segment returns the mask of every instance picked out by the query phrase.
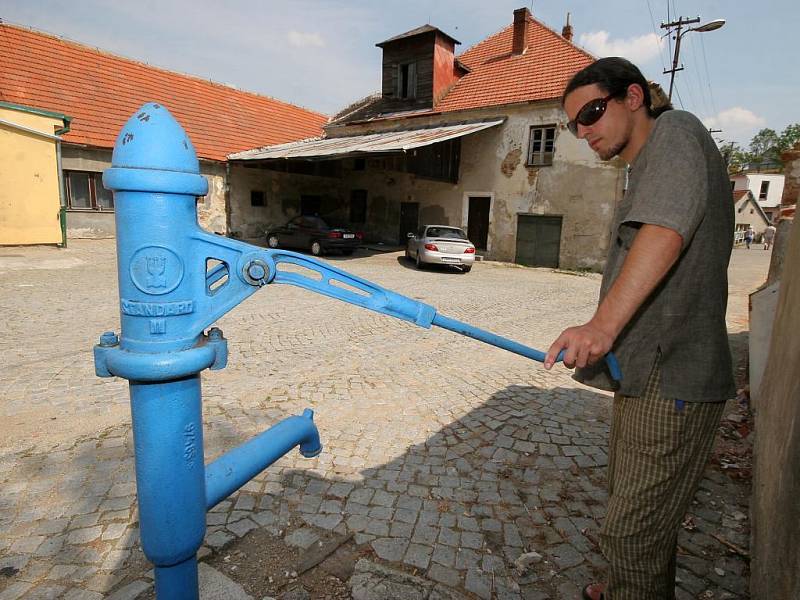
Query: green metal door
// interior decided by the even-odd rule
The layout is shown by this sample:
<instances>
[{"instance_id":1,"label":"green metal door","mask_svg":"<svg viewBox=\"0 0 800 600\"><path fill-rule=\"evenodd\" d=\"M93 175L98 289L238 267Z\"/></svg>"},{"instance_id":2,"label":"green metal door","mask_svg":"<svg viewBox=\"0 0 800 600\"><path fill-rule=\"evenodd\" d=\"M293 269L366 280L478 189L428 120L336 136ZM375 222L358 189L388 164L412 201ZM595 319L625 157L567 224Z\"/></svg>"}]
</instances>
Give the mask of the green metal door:
<instances>
[{"instance_id":1,"label":"green metal door","mask_svg":"<svg viewBox=\"0 0 800 600\"><path fill-rule=\"evenodd\" d=\"M562 216L518 215L516 254L515 262L519 264L536 267L544 267L557 268L559 264L560 240L561 236Z\"/></svg>"}]
</instances>

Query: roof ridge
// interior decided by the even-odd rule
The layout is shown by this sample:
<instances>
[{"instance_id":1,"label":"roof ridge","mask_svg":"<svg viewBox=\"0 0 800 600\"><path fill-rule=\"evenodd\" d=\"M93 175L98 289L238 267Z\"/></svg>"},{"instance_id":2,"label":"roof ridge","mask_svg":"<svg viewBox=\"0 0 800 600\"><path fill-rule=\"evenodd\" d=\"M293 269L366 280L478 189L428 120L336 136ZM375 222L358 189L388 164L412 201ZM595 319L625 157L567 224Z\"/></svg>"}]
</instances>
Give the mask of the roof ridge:
<instances>
[{"instance_id":1,"label":"roof ridge","mask_svg":"<svg viewBox=\"0 0 800 600\"><path fill-rule=\"evenodd\" d=\"M69 45L76 46L81 49L90 51L116 59L121 60L172 75L200 82L235 92L268 100L287 106L294 107L329 119L329 115L301 105L288 102L272 96L238 88L232 85L214 81L200 76L177 71L164 67L152 64L80 42L64 36L41 30L28 26L0 19L0 28L6 26L56 40Z\"/></svg>"},{"instance_id":2,"label":"roof ridge","mask_svg":"<svg viewBox=\"0 0 800 600\"><path fill-rule=\"evenodd\" d=\"M581 46L565 38L554 29L542 21L532 16L532 20L557 37L567 43L573 46L573 47L586 55L594 61L595 61L599 58L592 54L587 50Z\"/></svg>"}]
</instances>

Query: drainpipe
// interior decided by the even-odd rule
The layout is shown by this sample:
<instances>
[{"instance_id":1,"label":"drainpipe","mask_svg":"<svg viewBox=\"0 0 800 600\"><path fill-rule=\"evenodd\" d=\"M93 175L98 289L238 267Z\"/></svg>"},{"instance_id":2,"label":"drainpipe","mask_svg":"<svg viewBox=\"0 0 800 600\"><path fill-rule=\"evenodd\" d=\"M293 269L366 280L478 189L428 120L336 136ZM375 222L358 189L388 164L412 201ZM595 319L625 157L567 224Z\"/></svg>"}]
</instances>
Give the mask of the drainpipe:
<instances>
[{"instance_id":1,"label":"drainpipe","mask_svg":"<svg viewBox=\"0 0 800 600\"><path fill-rule=\"evenodd\" d=\"M57 171L59 186L59 200L60 204L59 217L62 239L61 247L66 249L67 245L66 201L66 197L62 163L62 152L61 141L60 137L56 142ZM64 135L70 131L71 117L64 117L64 126L55 132L56 136L60 136Z\"/></svg>"}]
</instances>

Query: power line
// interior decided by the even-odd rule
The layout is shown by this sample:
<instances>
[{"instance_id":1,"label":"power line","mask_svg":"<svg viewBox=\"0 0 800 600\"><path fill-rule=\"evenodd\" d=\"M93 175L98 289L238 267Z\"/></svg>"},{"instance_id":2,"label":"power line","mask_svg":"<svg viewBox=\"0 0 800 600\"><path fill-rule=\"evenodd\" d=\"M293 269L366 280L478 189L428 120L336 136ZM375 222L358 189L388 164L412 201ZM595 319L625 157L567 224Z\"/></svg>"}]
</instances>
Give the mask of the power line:
<instances>
[{"instance_id":1,"label":"power line","mask_svg":"<svg viewBox=\"0 0 800 600\"><path fill-rule=\"evenodd\" d=\"M650 3L650 0L647 0L647 4L650 16L651 24L653 31L657 38L664 37L658 35L652 10ZM658 43L659 56L662 66L662 70L666 70L666 63L663 56L663 51L662 44Z\"/></svg>"},{"instance_id":2,"label":"power line","mask_svg":"<svg viewBox=\"0 0 800 600\"><path fill-rule=\"evenodd\" d=\"M701 36L701 45L706 75L712 107L715 115L718 114L717 109L714 98L713 89L711 84L711 80L707 62L706 55L703 38Z\"/></svg>"},{"instance_id":3,"label":"power line","mask_svg":"<svg viewBox=\"0 0 800 600\"><path fill-rule=\"evenodd\" d=\"M701 79L702 76L698 68L690 69L694 74L694 78L697 84L697 91L700 97L703 109L707 115L711 114L708 103L706 101L706 91ZM696 66L700 63L697 55L696 44L692 39L691 44L692 52Z\"/></svg>"}]
</instances>

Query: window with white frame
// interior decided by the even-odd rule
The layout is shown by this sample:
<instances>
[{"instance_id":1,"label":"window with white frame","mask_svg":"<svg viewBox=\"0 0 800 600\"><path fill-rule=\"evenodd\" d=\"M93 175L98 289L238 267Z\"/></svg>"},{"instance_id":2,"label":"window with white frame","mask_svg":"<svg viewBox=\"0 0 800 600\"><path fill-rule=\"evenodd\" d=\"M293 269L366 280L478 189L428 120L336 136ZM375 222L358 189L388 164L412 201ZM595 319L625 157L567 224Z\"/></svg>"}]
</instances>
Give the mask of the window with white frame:
<instances>
[{"instance_id":1,"label":"window with white frame","mask_svg":"<svg viewBox=\"0 0 800 600\"><path fill-rule=\"evenodd\" d=\"M543 166L552 165L555 145L555 135L556 129L555 125L548 125L544 126L531 126L530 133L527 164L531 166Z\"/></svg>"}]
</instances>

